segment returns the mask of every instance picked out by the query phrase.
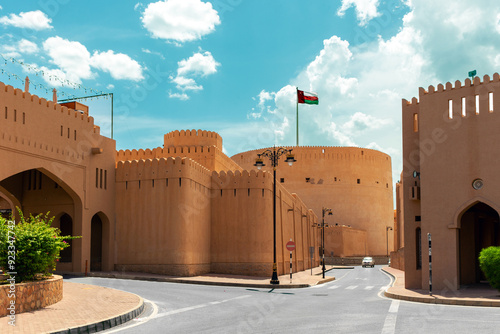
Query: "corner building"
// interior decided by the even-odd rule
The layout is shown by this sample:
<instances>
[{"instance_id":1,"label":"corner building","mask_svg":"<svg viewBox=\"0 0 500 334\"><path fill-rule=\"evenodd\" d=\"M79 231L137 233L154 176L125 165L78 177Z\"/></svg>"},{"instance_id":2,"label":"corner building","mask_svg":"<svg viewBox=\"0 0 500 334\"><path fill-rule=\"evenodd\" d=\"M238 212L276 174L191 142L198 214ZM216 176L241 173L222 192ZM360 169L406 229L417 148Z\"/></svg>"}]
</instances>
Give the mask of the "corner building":
<instances>
[{"instance_id":1,"label":"corner building","mask_svg":"<svg viewBox=\"0 0 500 334\"><path fill-rule=\"evenodd\" d=\"M500 76L494 73L492 80L487 74L482 80L477 76L473 82L467 78L463 84L459 81L435 87L429 86L427 90L420 88L419 97L402 103L403 137L403 152L404 162L399 200L403 202L400 211L404 216L404 254L405 284L407 288L427 289L429 280L428 233L432 239L432 254L433 288L457 290L462 286L479 282L485 279L479 267L478 256L481 249L500 244L499 212L500 208L500 158L497 153L500 141L500 95L498 91Z\"/></svg>"}]
</instances>

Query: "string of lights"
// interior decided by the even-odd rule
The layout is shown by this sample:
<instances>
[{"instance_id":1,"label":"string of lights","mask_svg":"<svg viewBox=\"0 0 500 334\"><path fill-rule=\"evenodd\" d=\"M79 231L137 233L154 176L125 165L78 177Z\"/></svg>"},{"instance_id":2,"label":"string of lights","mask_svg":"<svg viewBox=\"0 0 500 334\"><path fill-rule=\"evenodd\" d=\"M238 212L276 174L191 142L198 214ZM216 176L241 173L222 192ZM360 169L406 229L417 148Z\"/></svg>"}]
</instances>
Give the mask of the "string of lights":
<instances>
[{"instance_id":1,"label":"string of lights","mask_svg":"<svg viewBox=\"0 0 500 334\"><path fill-rule=\"evenodd\" d=\"M7 57L0 53L0 57L1 57L5 66L9 63L17 64L21 66L29 73L33 73L39 77L43 77L47 81L56 83L57 86L67 87L74 90L82 91L86 94L92 94L97 96L92 97L91 100L94 98L103 98L108 99L109 95L101 91L64 79L40 69L36 66L16 59L12 57ZM30 78L30 87L43 91L48 95L52 90L52 88L45 85ZM19 80L22 86L25 79L14 73L10 72L5 69L1 69L1 74L7 76L9 80ZM61 89L58 93L58 95L70 98L76 98L76 94L68 93Z\"/></svg>"}]
</instances>

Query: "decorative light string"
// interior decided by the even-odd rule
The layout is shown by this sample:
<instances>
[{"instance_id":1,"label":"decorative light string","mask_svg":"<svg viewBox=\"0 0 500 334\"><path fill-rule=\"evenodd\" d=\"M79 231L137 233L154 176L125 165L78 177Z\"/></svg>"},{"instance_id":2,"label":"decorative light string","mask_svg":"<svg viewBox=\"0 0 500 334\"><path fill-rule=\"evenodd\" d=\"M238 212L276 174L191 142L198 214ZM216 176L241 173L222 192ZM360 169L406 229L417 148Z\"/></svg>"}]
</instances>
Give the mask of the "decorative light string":
<instances>
[{"instance_id":1,"label":"decorative light string","mask_svg":"<svg viewBox=\"0 0 500 334\"><path fill-rule=\"evenodd\" d=\"M29 73L33 73L37 76L41 76L46 80L56 82L63 87L71 88L74 90L83 90L87 94L102 95L94 98L99 99L101 97L108 99L108 95L101 91L76 83L74 83L68 80L59 78L55 75L49 74L35 66L16 59L12 57L6 57L1 53L0 56L3 59L5 67L9 63L18 64L25 68ZM30 87L33 87L36 91L37 89L44 90L48 95L52 90L52 88L40 83L34 82L30 77ZM20 82L22 86L25 82L23 78L16 74L9 72L4 69L1 69L1 74L7 75L9 80L13 79L21 81ZM76 98L76 94L70 94L63 91L58 91L58 95L70 98Z\"/></svg>"}]
</instances>

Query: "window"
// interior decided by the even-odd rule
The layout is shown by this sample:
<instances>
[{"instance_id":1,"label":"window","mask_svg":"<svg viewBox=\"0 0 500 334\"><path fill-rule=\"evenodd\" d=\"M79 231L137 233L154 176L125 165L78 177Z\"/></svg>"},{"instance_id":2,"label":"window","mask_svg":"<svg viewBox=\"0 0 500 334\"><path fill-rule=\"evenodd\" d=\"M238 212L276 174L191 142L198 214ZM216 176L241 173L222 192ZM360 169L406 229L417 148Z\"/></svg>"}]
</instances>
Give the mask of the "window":
<instances>
[{"instance_id":1,"label":"window","mask_svg":"<svg viewBox=\"0 0 500 334\"><path fill-rule=\"evenodd\" d=\"M494 108L493 110L493 92L489 92L488 94L489 102L489 112L493 112Z\"/></svg>"},{"instance_id":2,"label":"window","mask_svg":"<svg viewBox=\"0 0 500 334\"><path fill-rule=\"evenodd\" d=\"M280 183L284 183L285 181L285 179L284 178L280 178Z\"/></svg>"},{"instance_id":3,"label":"window","mask_svg":"<svg viewBox=\"0 0 500 334\"><path fill-rule=\"evenodd\" d=\"M421 220L421 216L415 216L415 220L416 222L420 222Z\"/></svg>"},{"instance_id":4,"label":"window","mask_svg":"<svg viewBox=\"0 0 500 334\"><path fill-rule=\"evenodd\" d=\"M310 182L310 178L308 177L304 179L307 181L305 182L309 183Z\"/></svg>"},{"instance_id":5,"label":"window","mask_svg":"<svg viewBox=\"0 0 500 334\"><path fill-rule=\"evenodd\" d=\"M360 184L360 179L357 179L357 184Z\"/></svg>"},{"instance_id":6,"label":"window","mask_svg":"<svg viewBox=\"0 0 500 334\"><path fill-rule=\"evenodd\" d=\"M475 95L475 110L476 114L479 114L479 107L480 103L479 99L479 95Z\"/></svg>"},{"instance_id":7,"label":"window","mask_svg":"<svg viewBox=\"0 0 500 334\"><path fill-rule=\"evenodd\" d=\"M453 119L453 102L454 101L450 100L448 102L449 111L448 109L448 115L449 119Z\"/></svg>"},{"instance_id":8,"label":"window","mask_svg":"<svg viewBox=\"0 0 500 334\"><path fill-rule=\"evenodd\" d=\"M418 270L422 268L422 254L421 235L421 228L417 228L416 231L416 269Z\"/></svg>"},{"instance_id":9,"label":"window","mask_svg":"<svg viewBox=\"0 0 500 334\"><path fill-rule=\"evenodd\" d=\"M462 97L462 117L465 117L466 115L466 98L464 97Z\"/></svg>"}]
</instances>

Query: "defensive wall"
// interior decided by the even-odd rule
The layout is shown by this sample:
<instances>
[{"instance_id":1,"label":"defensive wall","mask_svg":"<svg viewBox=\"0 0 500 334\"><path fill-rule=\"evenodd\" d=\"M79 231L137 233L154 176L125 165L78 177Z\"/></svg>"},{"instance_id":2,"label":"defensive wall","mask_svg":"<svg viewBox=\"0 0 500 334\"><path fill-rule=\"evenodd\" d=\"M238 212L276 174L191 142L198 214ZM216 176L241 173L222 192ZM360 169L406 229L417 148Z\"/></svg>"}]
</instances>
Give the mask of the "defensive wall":
<instances>
[{"instance_id":1,"label":"defensive wall","mask_svg":"<svg viewBox=\"0 0 500 334\"><path fill-rule=\"evenodd\" d=\"M65 262L58 265L58 269L84 273L86 265L91 266L91 222L94 217L101 217L101 230L94 251L94 262L104 269L112 269L113 249L112 245L113 227L109 222L114 220L114 170L115 142L108 138L101 136L99 127L94 124L94 119L85 112L77 111L54 101L49 101L29 93L29 84L26 85L25 91L0 83L0 155L2 162L0 166L0 192L15 213L14 206L19 206L25 214L47 212L56 217L54 227L60 227L60 217L66 216L64 230L70 234L83 237L72 241L72 249Z\"/></svg>"},{"instance_id":2,"label":"defensive wall","mask_svg":"<svg viewBox=\"0 0 500 334\"><path fill-rule=\"evenodd\" d=\"M117 193L117 270L139 271L184 276L200 275L210 272L262 276L271 275L273 259L272 248L273 243L272 178L269 173L244 171L212 172L188 157L177 157L132 161L118 162L116 171ZM316 218L297 197L289 193L279 185L277 191L278 270L280 274L288 272L289 260L283 245L291 238L296 242L293 271L309 269L309 247L316 247L316 230L311 227ZM311 265L317 265L320 258L316 255Z\"/></svg>"},{"instance_id":3,"label":"defensive wall","mask_svg":"<svg viewBox=\"0 0 500 334\"><path fill-rule=\"evenodd\" d=\"M305 205L313 210L321 221L322 208L332 208L333 216L325 216L325 223L332 225L344 225L357 229L366 231L366 248L361 255L382 256L387 254L387 241L389 245L389 251L393 250L393 239L392 230L387 232L386 227L392 227L394 222L392 187L391 160L388 155L375 150L355 147L330 147L326 146L312 147L304 146L300 147L285 147L292 150L297 161L290 168L284 160L285 156L281 156L277 170L277 181L291 192L295 193L304 201ZM265 149L244 152L235 155L231 158L245 169L252 170L258 153L262 153ZM333 253L337 256L334 245L326 240L325 255ZM263 170L272 171L270 164L265 160L266 165Z\"/></svg>"},{"instance_id":4,"label":"defensive wall","mask_svg":"<svg viewBox=\"0 0 500 334\"><path fill-rule=\"evenodd\" d=\"M202 130L176 130L164 135L164 146L152 149L126 150L121 150L117 152L116 161L139 160L144 159L163 158L174 157L178 156L191 158L210 170L214 171L231 170L243 170L237 164L222 152L222 139L219 134L210 131Z\"/></svg>"},{"instance_id":5,"label":"defensive wall","mask_svg":"<svg viewBox=\"0 0 500 334\"><path fill-rule=\"evenodd\" d=\"M428 284L429 261L427 255L427 234L432 236L433 284L436 289L459 289L461 285L478 282L483 278L477 262L477 255L482 248L492 245L500 245L500 231L498 213L500 209L500 180L498 176L500 158L497 153L500 140L500 92L500 77L496 72L491 79L487 74L482 78L466 79L463 84L459 81L428 87L419 89L419 99L402 100L403 138L403 167L401 191L402 211L404 218L404 263L407 288L426 288Z\"/></svg>"}]
</instances>

